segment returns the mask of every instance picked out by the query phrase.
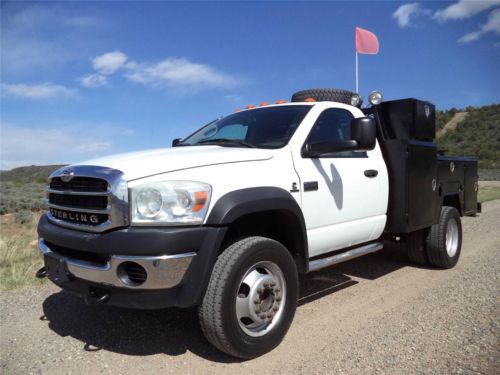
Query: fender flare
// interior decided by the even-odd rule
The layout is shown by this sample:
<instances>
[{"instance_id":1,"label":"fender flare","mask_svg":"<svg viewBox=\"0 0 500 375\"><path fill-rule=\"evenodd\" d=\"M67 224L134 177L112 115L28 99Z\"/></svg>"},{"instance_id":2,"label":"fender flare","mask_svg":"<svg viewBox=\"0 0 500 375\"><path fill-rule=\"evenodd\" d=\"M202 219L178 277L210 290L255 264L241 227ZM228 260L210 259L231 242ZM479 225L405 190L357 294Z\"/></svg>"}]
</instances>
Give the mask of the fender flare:
<instances>
[{"instance_id":1,"label":"fender flare","mask_svg":"<svg viewBox=\"0 0 500 375\"><path fill-rule=\"evenodd\" d=\"M241 217L251 214L268 211L281 211L287 213L299 222L301 233L301 249L298 249L299 272L308 272L308 249L307 234L305 222L300 206L289 192L281 188L272 187L258 187L241 189L230 192L221 197L215 204L210 213L205 225L214 226L225 226L229 225Z\"/></svg>"}]
</instances>

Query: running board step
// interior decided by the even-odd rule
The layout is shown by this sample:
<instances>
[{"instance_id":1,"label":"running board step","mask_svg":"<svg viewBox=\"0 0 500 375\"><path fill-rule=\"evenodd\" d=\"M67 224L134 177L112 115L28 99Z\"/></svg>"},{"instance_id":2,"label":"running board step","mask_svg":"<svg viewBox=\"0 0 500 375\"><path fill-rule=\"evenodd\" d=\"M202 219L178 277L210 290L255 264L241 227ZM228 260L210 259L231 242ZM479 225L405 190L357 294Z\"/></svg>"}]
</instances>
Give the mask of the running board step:
<instances>
[{"instance_id":1,"label":"running board step","mask_svg":"<svg viewBox=\"0 0 500 375\"><path fill-rule=\"evenodd\" d=\"M329 266L347 261L371 253L376 252L382 249L383 247L382 243L373 243L352 249L339 254L328 257L315 260L309 262L309 272L317 271L318 270Z\"/></svg>"}]
</instances>

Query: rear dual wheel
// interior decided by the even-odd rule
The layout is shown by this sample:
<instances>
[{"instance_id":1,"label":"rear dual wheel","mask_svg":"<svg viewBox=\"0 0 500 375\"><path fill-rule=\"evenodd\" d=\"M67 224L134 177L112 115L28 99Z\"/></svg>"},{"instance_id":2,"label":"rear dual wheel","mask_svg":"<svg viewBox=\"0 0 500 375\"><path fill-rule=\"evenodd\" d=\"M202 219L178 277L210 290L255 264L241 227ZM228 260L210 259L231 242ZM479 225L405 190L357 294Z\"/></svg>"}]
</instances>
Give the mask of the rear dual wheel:
<instances>
[{"instance_id":1,"label":"rear dual wheel","mask_svg":"<svg viewBox=\"0 0 500 375\"><path fill-rule=\"evenodd\" d=\"M416 264L427 265L448 269L454 267L458 261L461 252L462 238L462 231L460 215L456 208L446 206L442 208L438 223L429 228L411 233L407 234L407 247L409 259Z\"/></svg>"},{"instance_id":2,"label":"rear dual wheel","mask_svg":"<svg viewBox=\"0 0 500 375\"><path fill-rule=\"evenodd\" d=\"M462 241L462 227L459 212L453 207L443 207L441 213L439 223L432 226L427 236L426 245L428 260L430 265L442 268L451 268L455 266L460 256Z\"/></svg>"},{"instance_id":3,"label":"rear dual wheel","mask_svg":"<svg viewBox=\"0 0 500 375\"><path fill-rule=\"evenodd\" d=\"M252 358L270 351L282 341L294 317L298 295L298 278L295 263L289 251L281 244L271 239L260 237L248 237L237 242L227 248L219 257L214 267L203 302L199 309L199 318L205 337L216 347L227 354L241 358Z\"/></svg>"}]
</instances>

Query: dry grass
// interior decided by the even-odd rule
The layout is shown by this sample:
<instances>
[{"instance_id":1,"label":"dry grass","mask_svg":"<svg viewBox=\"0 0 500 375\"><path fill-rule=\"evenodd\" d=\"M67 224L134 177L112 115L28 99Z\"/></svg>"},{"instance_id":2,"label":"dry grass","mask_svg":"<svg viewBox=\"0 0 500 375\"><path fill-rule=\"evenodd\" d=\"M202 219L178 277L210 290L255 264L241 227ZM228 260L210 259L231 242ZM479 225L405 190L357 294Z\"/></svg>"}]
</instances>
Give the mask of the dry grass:
<instances>
[{"instance_id":1,"label":"dry grass","mask_svg":"<svg viewBox=\"0 0 500 375\"><path fill-rule=\"evenodd\" d=\"M479 186L478 201L481 202L492 201L490 200L500 199L500 181L480 181Z\"/></svg>"},{"instance_id":2,"label":"dry grass","mask_svg":"<svg viewBox=\"0 0 500 375\"><path fill-rule=\"evenodd\" d=\"M28 285L41 285L45 281L34 278L35 273L39 268L43 266L43 261L37 249L37 243L36 224L40 215L34 213L33 222L28 224L23 224L15 223L15 214L0 215L0 290L7 290Z\"/></svg>"}]
</instances>

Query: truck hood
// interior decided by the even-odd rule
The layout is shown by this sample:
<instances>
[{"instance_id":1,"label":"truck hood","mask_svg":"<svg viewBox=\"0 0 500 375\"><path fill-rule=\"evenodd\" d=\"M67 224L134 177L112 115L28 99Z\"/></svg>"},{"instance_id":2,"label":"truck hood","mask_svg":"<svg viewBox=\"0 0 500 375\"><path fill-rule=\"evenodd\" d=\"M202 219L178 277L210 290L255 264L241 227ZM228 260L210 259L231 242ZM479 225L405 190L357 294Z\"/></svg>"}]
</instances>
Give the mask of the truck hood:
<instances>
[{"instance_id":1,"label":"truck hood","mask_svg":"<svg viewBox=\"0 0 500 375\"><path fill-rule=\"evenodd\" d=\"M191 168L220 164L239 162L254 161L271 159L274 154L274 150L213 146L208 145L204 146L187 146L163 149L148 150L114 155L85 161L74 165L100 166L107 167L123 171L125 179L129 181L153 175L176 171Z\"/></svg>"}]
</instances>

